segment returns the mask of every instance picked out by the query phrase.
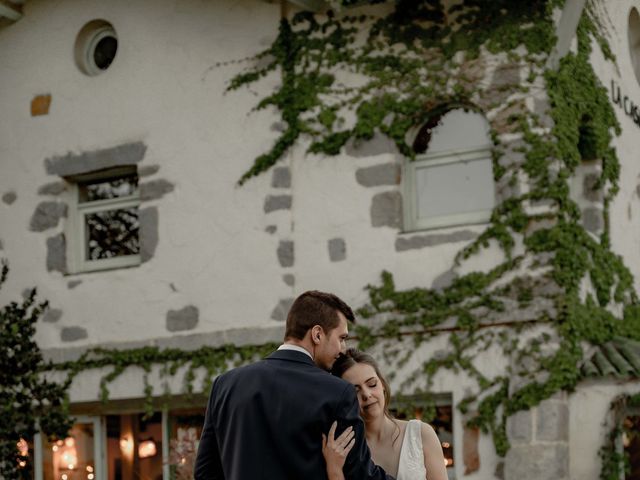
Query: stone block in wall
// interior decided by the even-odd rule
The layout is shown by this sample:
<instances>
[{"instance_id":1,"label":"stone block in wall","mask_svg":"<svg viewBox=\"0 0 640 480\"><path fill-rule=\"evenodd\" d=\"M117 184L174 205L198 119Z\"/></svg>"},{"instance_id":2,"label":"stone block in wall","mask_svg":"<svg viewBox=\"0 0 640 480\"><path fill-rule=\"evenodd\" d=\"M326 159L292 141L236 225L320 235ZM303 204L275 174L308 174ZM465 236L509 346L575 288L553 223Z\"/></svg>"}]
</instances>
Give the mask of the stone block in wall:
<instances>
[{"instance_id":1,"label":"stone block in wall","mask_svg":"<svg viewBox=\"0 0 640 480\"><path fill-rule=\"evenodd\" d=\"M294 265L294 241L282 240L279 244L277 251L278 261L282 267L290 267Z\"/></svg>"},{"instance_id":2,"label":"stone block in wall","mask_svg":"<svg viewBox=\"0 0 640 480\"><path fill-rule=\"evenodd\" d=\"M372 138L365 141L361 140L349 140L345 146L345 151L349 156L356 157L370 157L383 154L397 154L398 150L396 145L393 140L379 132L375 132Z\"/></svg>"},{"instance_id":3,"label":"stone block in wall","mask_svg":"<svg viewBox=\"0 0 640 480\"><path fill-rule=\"evenodd\" d=\"M361 185L367 187L371 187L387 185L396 185L400 183L400 166L392 163L387 163L358 169L355 174L357 182Z\"/></svg>"},{"instance_id":4,"label":"stone block in wall","mask_svg":"<svg viewBox=\"0 0 640 480\"><path fill-rule=\"evenodd\" d=\"M48 238L46 242L47 246L47 256L46 261L47 271L58 271L64 273L66 272L66 244L64 234L60 234L53 237Z\"/></svg>"},{"instance_id":5,"label":"stone block in wall","mask_svg":"<svg viewBox=\"0 0 640 480\"><path fill-rule=\"evenodd\" d=\"M329 257L332 262L342 261L346 259L346 244L343 238L335 238L328 241L328 247Z\"/></svg>"},{"instance_id":6,"label":"stone block in wall","mask_svg":"<svg viewBox=\"0 0 640 480\"><path fill-rule=\"evenodd\" d=\"M287 298L285 299L281 299L272 312L270 316L271 319L279 321L283 321L286 320L289 311L295 299L293 298Z\"/></svg>"},{"instance_id":7,"label":"stone block in wall","mask_svg":"<svg viewBox=\"0 0 640 480\"><path fill-rule=\"evenodd\" d=\"M583 191L582 193L585 199L594 202L603 201L603 193L601 188L598 188L598 182L601 176L597 173L591 173L585 175L583 181Z\"/></svg>"},{"instance_id":8,"label":"stone block in wall","mask_svg":"<svg viewBox=\"0 0 640 480\"><path fill-rule=\"evenodd\" d=\"M536 445L526 444L521 445L514 445L508 452L505 459L504 476L505 480L521 480L525 479L548 480L568 480L568 473L569 453L567 444L540 444Z\"/></svg>"},{"instance_id":9,"label":"stone block in wall","mask_svg":"<svg viewBox=\"0 0 640 480\"><path fill-rule=\"evenodd\" d=\"M155 207L144 208L139 210L139 237L141 262L147 262L153 257L159 241L158 234L158 209Z\"/></svg>"},{"instance_id":10,"label":"stone block in wall","mask_svg":"<svg viewBox=\"0 0 640 480\"><path fill-rule=\"evenodd\" d=\"M168 331L172 332L192 330L197 326L199 319L199 312L198 308L192 305L190 305L178 310L168 310L166 317L166 327Z\"/></svg>"},{"instance_id":11,"label":"stone block in wall","mask_svg":"<svg viewBox=\"0 0 640 480\"><path fill-rule=\"evenodd\" d=\"M599 233L604 227L603 211L599 208L593 207L589 207L582 211L582 222L585 229L590 232L595 233Z\"/></svg>"},{"instance_id":12,"label":"stone block in wall","mask_svg":"<svg viewBox=\"0 0 640 480\"><path fill-rule=\"evenodd\" d=\"M519 411L507 418L507 432L509 440L513 445L532 442L532 414L531 410L526 410L522 411Z\"/></svg>"},{"instance_id":13,"label":"stone block in wall","mask_svg":"<svg viewBox=\"0 0 640 480\"><path fill-rule=\"evenodd\" d=\"M64 342L71 342L81 340L89 337L86 329L82 327L74 326L70 327L66 327L62 328L61 333L61 340Z\"/></svg>"},{"instance_id":14,"label":"stone block in wall","mask_svg":"<svg viewBox=\"0 0 640 480\"><path fill-rule=\"evenodd\" d=\"M141 142L132 142L134 143L123 144L115 147L92 151L83 152L78 154L72 153L61 156L56 156L45 159L45 168L47 173L51 175L66 176L78 175L112 167L129 165L133 165L140 162L143 158L147 148L145 144Z\"/></svg>"},{"instance_id":15,"label":"stone block in wall","mask_svg":"<svg viewBox=\"0 0 640 480\"><path fill-rule=\"evenodd\" d=\"M569 412L566 403L554 400L547 400L540 403L537 409L536 434L535 437L537 441L568 441L569 431Z\"/></svg>"},{"instance_id":16,"label":"stone block in wall","mask_svg":"<svg viewBox=\"0 0 640 480\"><path fill-rule=\"evenodd\" d=\"M17 199L17 195L15 192L11 191L7 192L2 195L2 202L8 205L12 205L15 201Z\"/></svg>"},{"instance_id":17,"label":"stone block in wall","mask_svg":"<svg viewBox=\"0 0 640 480\"><path fill-rule=\"evenodd\" d=\"M292 205L292 195L269 195L265 198L264 207L264 213L268 213L279 210L290 210Z\"/></svg>"},{"instance_id":18,"label":"stone block in wall","mask_svg":"<svg viewBox=\"0 0 640 480\"><path fill-rule=\"evenodd\" d=\"M377 194L373 197L370 209L371 223L373 227L381 227L386 226L394 228L401 228L402 222L402 198L399 192L392 191Z\"/></svg>"},{"instance_id":19,"label":"stone block in wall","mask_svg":"<svg viewBox=\"0 0 640 480\"><path fill-rule=\"evenodd\" d=\"M41 232L57 226L60 219L67 216L67 205L63 203L53 201L55 202L40 202L37 206L30 220L29 229L36 232Z\"/></svg>"},{"instance_id":20,"label":"stone block in wall","mask_svg":"<svg viewBox=\"0 0 640 480\"><path fill-rule=\"evenodd\" d=\"M272 188L291 188L291 173L289 167L277 167L273 169L271 183Z\"/></svg>"}]
</instances>

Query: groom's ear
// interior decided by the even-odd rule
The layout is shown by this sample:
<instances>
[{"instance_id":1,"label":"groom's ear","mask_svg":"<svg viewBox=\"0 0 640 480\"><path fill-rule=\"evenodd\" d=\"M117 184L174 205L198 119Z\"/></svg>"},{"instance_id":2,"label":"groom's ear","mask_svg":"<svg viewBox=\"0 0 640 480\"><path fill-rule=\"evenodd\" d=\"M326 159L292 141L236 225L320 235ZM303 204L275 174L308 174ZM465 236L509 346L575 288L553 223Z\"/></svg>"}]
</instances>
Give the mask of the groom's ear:
<instances>
[{"instance_id":1,"label":"groom's ear","mask_svg":"<svg viewBox=\"0 0 640 480\"><path fill-rule=\"evenodd\" d=\"M311 339L313 343L317 344L320 342L321 334L324 333L322 327L319 325L314 325L311 330Z\"/></svg>"}]
</instances>

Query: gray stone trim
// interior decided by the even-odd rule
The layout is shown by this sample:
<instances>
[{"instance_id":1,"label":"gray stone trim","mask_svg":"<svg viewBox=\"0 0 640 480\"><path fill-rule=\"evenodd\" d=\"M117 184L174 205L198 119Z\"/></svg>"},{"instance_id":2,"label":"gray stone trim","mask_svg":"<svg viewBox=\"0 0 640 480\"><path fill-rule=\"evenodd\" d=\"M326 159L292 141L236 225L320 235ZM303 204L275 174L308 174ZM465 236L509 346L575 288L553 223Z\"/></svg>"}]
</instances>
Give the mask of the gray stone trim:
<instances>
[{"instance_id":1,"label":"gray stone trim","mask_svg":"<svg viewBox=\"0 0 640 480\"><path fill-rule=\"evenodd\" d=\"M569 453L567 444L524 444L511 447L505 459L505 467L504 469L505 479L545 479L564 480L568 478L568 473Z\"/></svg>"},{"instance_id":2,"label":"gray stone trim","mask_svg":"<svg viewBox=\"0 0 640 480\"><path fill-rule=\"evenodd\" d=\"M522 411L518 411L507 419L507 429L509 441L514 444L529 443L532 441L533 423L531 410L526 410Z\"/></svg>"},{"instance_id":3,"label":"gray stone trim","mask_svg":"<svg viewBox=\"0 0 640 480\"><path fill-rule=\"evenodd\" d=\"M329 257L332 262L342 261L346 259L346 244L344 239L340 238L335 238L328 241L328 247Z\"/></svg>"},{"instance_id":4,"label":"gray stone trim","mask_svg":"<svg viewBox=\"0 0 640 480\"><path fill-rule=\"evenodd\" d=\"M264 209L264 213L269 213L273 211L280 210L290 210L292 205L292 195L269 195L265 198Z\"/></svg>"},{"instance_id":5,"label":"gray stone trim","mask_svg":"<svg viewBox=\"0 0 640 480\"><path fill-rule=\"evenodd\" d=\"M2 195L2 200L4 204L10 205L14 203L17 198L17 194L15 192L11 191L7 192Z\"/></svg>"},{"instance_id":6,"label":"gray stone trim","mask_svg":"<svg viewBox=\"0 0 640 480\"><path fill-rule=\"evenodd\" d=\"M366 140L349 140L345 146L345 153L353 157L369 157L384 154L398 154L398 149L394 141L385 135L375 131L373 138Z\"/></svg>"},{"instance_id":7,"label":"gray stone trim","mask_svg":"<svg viewBox=\"0 0 640 480\"><path fill-rule=\"evenodd\" d=\"M168 310L166 317L166 327L168 331L173 332L191 330L197 326L199 319L199 312L198 308L192 305L190 305L178 310Z\"/></svg>"},{"instance_id":8,"label":"gray stone trim","mask_svg":"<svg viewBox=\"0 0 640 480\"><path fill-rule=\"evenodd\" d=\"M584 228L588 231L593 233L597 233L603 229L604 225L603 214L602 210L596 207L590 207L582 210L582 221Z\"/></svg>"},{"instance_id":9,"label":"gray stone trim","mask_svg":"<svg viewBox=\"0 0 640 480\"><path fill-rule=\"evenodd\" d=\"M47 173L51 175L66 176L79 175L95 171L118 166L132 165L140 162L143 158L147 148L145 144L141 142L135 142L104 149L80 153L80 154L69 153L63 156L55 156L45 159L45 168Z\"/></svg>"},{"instance_id":10,"label":"gray stone trim","mask_svg":"<svg viewBox=\"0 0 640 480\"><path fill-rule=\"evenodd\" d=\"M161 198L166 194L172 192L174 189L174 185L166 180L164 179L159 179L139 184L140 198L141 201L146 201L153 200Z\"/></svg>"},{"instance_id":11,"label":"gray stone trim","mask_svg":"<svg viewBox=\"0 0 640 480\"><path fill-rule=\"evenodd\" d=\"M603 193L601 188L597 188L600 175L596 173L591 173L584 176L583 183L583 194L584 198L590 201L602 201L603 197Z\"/></svg>"},{"instance_id":12,"label":"gray stone trim","mask_svg":"<svg viewBox=\"0 0 640 480\"><path fill-rule=\"evenodd\" d=\"M295 276L292 274L284 274L282 277L284 283L288 286L289 286L293 287L295 284Z\"/></svg>"},{"instance_id":13,"label":"gray stone trim","mask_svg":"<svg viewBox=\"0 0 640 480\"><path fill-rule=\"evenodd\" d=\"M436 290L441 290L450 286L453 282L458 276L453 270L448 270L437 277L433 280L432 284L432 288Z\"/></svg>"},{"instance_id":14,"label":"gray stone trim","mask_svg":"<svg viewBox=\"0 0 640 480\"><path fill-rule=\"evenodd\" d=\"M65 203L52 201L40 202L37 206L30 220L29 229L35 232L41 232L57 226L60 219L67 216L67 206Z\"/></svg>"},{"instance_id":15,"label":"gray stone trim","mask_svg":"<svg viewBox=\"0 0 640 480\"><path fill-rule=\"evenodd\" d=\"M393 163L387 163L358 169L355 174L357 182L361 185L367 187L371 187L387 185L398 185L400 182L400 166Z\"/></svg>"},{"instance_id":16,"label":"gray stone trim","mask_svg":"<svg viewBox=\"0 0 640 480\"><path fill-rule=\"evenodd\" d=\"M273 171L271 182L271 186L274 188L291 188L291 172L289 167L275 167Z\"/></svg>"},{"instance_id":17,"label":"gray stone trim","mask_svg":"<svg viewBox=\"0 0 640 480\"><path fill-rule=\"evenodd\" d=\"M82 283L82 280L72 280L67 283L67 288L69 289L73 289Z\"/></svg>"},{"instance_id":18,"label":"gray stone trim","mask_svg":"<svg viewBox=\"0 0 640 480\"><path fill-rule=\"evenodd\" d=\"M37 193L40 195L52 195L56 196L62 194L65 190L65 184L62 182L53 182L42 185L38 188Z\"/></svg>"},{"instance_id":19,"label":"gray stone trim","mask_svg":"<svg viewBox=\"0 0 640 480\"><path fill-rule=\"evenodd\" d=\"M140 228L139 232L140 254L141 262L148 262L153 256L158 244L158 209L155 207L144 208L139 210L139 222Z\"/></svg>"},{"instance_id":20,"label":"gray stone trim","mask_svg":"<svg viewBox=\"0 0 640 480\"><path fill-rule=\"evenodd\" d=\"M0 250L3 250L4 249L4 245L2 239L0 239Z\"/></svg>"},{"instance_id":21,"label":"gray stone trim","mask_svg":"<svg viewBox=\"0 0 640 480\"><path fill-rule=\"evenodd\" d=\"M281 299L271 313L270 318L277 321L285 321L287 317L289 310L295 299L293 298L288 298L284 299Z\"/></svg>"},{"instance_id":22,"label":"gray stone trim","mask_svg":"<svg viewBox=\"0 0 640 480\"><path fill-rule=\"evenodd\" d=\"M44 313L42 317L42 321L48 323L53 323L57 322L61 318L63 313L62 310L53 308L48 308Z\"/></svg>"},{"instance_id":23,"label":"gray stone trim","mask_svg":"<svg viewBox=\"0 0 640 480\"><path fill-rule=\"evenodd\" d=\"M381 227L386 226L399 229L402 223L402 198L400 193L396 191L377 193L372 199L370 210L371 220L372 227Z\"/></svg>"},{"instance_id":24,"label":"gray stone trim","mask_svg":"<svg viewBox=\"0 0 640 480\"><path fill-rule=\"evenodd\" d=\"M404 237L397 237L395 244L395 248L398 252L415 249L419 249L438 245L446 243L449 243L474 240L478 235L477 233L469 230L461 230L446 234L436 234L413 236L408 238Z\"/></svg>"},{"instance_id":25,"label":"gray stone trim","mask_svg":"<svg viewBox=\"0 0 640 480\"><path fill-rule=\"evenodd\" d=\"M233 344L238 346L249 345L261 345L268 342L281 342L284 334L283 325L264 327L249 327L204 333L198 333L183 335L174 335L141 341L133 342L121 342L103 343L78 347L60 347L41 350L45 359L58 363L76 360L89 349L99 346L106 349L118 349L123 350L154 346L161 348L178 348L184 350L194 350L204 346L209 346L215 348L227 344Z\"/></svg>"},{"instance_id":26,"label":"gray stone trim","mask_svg":"<svg viewBox=\"0 0 640 480\"><path fill-rule=\"evenodd\" d=\"M277 226L275 225L267 225L269 226L265 227L265 232L266 232L272 235L272 234L276 233L277 229Z\"/></svg>"},{"instance_id":27,"label":"gray stone trim","mask_svg":"<svg viewBox=\"0 0 640 480\"><path fill-rule=\"evenodd\" d=\"M61 329L60 335L61 341L66 342L72 342L88 338L88 334L86 329L82 327L74 326L69 327L65 327Z\"/></svg>"},{"instance_id":28,"label":"gray stone trim","mask_svg":"<svg viewBox=\"0 0 640 480\"><path fill-rule=\"evenodd\" d=\"M64 235L62 233L46 239L47 251L46 266L48 271L58 271L62 273L66 273L66 244Z\"/></svg>"},{"instance_id":29,"label":"gray stone trim","mask_svg":"<svg viewBox=\"0 0 640 480\"><path fill-rule=\"evenodd\" d=\"M293 267L295 258L294 255L294 242L287 240L281 240L279 244L277 251L277 255L279 263L283 267Z\"/></svg>"},{"instance_id":30,"label":"gray stone trim","mask_svg":"<svg viewBox=\"0 0 640 480\"><path fill-rule=\"evenodd\" d=\"M536 432L536 441L568 441L569 435L569 413L568 406L564 402L552 400L545 400L538 405L537 409Z\"/></svg>"}]
</instances>

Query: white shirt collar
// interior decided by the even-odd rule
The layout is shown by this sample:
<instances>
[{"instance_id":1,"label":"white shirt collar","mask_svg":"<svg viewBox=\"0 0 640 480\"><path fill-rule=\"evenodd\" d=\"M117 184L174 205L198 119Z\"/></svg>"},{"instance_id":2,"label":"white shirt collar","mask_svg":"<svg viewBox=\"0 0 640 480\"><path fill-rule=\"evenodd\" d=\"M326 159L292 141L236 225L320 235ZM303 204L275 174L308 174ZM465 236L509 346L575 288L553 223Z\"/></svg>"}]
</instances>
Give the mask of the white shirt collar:
<instances>
[{"instance_id":1,"label":"white shirt collar","mask_svg":"<svg viewBox=\"0 0 640 480\"><path fill-rule=\"evenodd\" d=\"M305 354L310 357L313 361L313 358L310 352L309 352L304 348L300 346L291 344L283 344L277 349L280 350L291 350L300 352Z\"/></svg>"}]
</instances>

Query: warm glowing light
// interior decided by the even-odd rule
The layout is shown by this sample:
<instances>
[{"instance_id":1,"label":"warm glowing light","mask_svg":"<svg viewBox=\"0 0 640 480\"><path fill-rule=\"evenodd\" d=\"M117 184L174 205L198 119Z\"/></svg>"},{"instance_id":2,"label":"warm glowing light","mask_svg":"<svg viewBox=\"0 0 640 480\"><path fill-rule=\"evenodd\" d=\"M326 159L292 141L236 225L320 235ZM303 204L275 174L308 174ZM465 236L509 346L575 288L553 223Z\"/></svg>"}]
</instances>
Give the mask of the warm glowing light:
<instances>
[{"instance_id":1,"label":"warm glowing light","mask_svg":"<svg viewBox=\"0 0 640 480\"><path fill-rule=\"evenodd\" d=\"M87 465L86 468L87 472L92 473L94 470L92 466L91 465Z\"/></svg>"},{"instance_id":2,"label":"warm glowing light","mask_svg":"<svg viewBox=\"0 0 640 480\"><path fill-rule=\"evenodd\" d=\"M69 470L73 470L75 468L74 464L69 464L68 467Z\"/></svg>"},{"instance_id":3,"label":"warm glowing light","mask_svg":"<svg viewBox=\"0 0 640 480\"><path fill-rule=\"evenodd\" d=\"M451 458L447 459L444 459L445 466L449 466L453 465L453 459Z\"/></svg>"},{"instance_id":4,"label":"warm glowing light","mask_svg":"<svg viewBox=\"0 0 640 480\"><path fill-rule=\"evenodd\" d=\"M68 447L72 447L75 445L75 441L74 438L70 437L69 437L64 440L64 444Z\"/></svg>"},{"instance_id":5,"label":"warm glowing light","mask_svg":"<svg viewBox=\"0 0 640 480\"><path fill-rule=\"evenodd\" d=\"M443 442L442 445L443 448L448 448L450 447L450 443L446 442Z\"/></svg>"},{"instance_id":6,"label":"warm glowing light","mask_svg":"<svg viewBox=\"0 0 640 480\"><path fill-rule=\"evenodd\" d=\"M58 451L58 447L57 445L53 445L52 448L53 451L56 452Z\"/></svg>"},{"instance_id":7,"label":"warm glowing light","mask_svg":"<svg viewBox=\"0 0 640 480\"><path fill-rule=\"evenodd\" d=\"M120 438L120 448L123 454L130 456L133 454L133 450L134 446L132 437L127 436Z\"/></svg>"},{"instance_id":8,"label":"warm glowing light","mask_svg":"<svg viewBox=\"0 0 640 480\"><path fill-rule=\"evenodd\" d=\"M139 458L147 458L156 455L157 451L156 444L151 438L147 440L143 441L139 445L138 450L138 454Z\"/></svg>"},{"instance_id":9,"label":"warm glowing light","mask_svg":"<svg viewBox=\"0 0 640 480\"><path fill-rule=\"evenodd\" d=\"M180 459L180 463L183 464L187 463L186 462L186 458L184 457L183 457Z\"/></svg>"},{"instance_id":10,"label":"warm glowing light","mask_svg":"<svg viewBox=\"0 0 640 480\"><path fill-rule=\"evenodd\" d=\"M61 440L58 440L56 443L57 446L61 446L65 443Z\"/></svg>"},{"instance_id":11,"label":"warm glowing light","mask_svg":"<svg viewBox=\"0 0 640 480\"><path fill-rule=\"evenodd\" d=\"M20 461L19 463L19 467L22 468L24 468L26 466L26 462L24 461Z\"/></svg>"},{"instance_id":12,"label":"warm glowing light","mask_svg":"<svg viewBox=\"0 0 640 480\"><path fill-rule=\"evenodd\" d=\"M61 477L62 480L67 480L68 478L67 474L62 474Z\"/></svg>"},{"instance_id":13,"label":"warm glowing light","mask_svg":"<svg viewBox=\"0 0 640 480\"><path fill-rule=\"evenodd\" d=\"M92 480L94 479L94 475L93 473L89 473L87 476L87 478L88 480Z\"/></svg>"}]
</instances>

